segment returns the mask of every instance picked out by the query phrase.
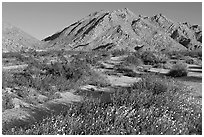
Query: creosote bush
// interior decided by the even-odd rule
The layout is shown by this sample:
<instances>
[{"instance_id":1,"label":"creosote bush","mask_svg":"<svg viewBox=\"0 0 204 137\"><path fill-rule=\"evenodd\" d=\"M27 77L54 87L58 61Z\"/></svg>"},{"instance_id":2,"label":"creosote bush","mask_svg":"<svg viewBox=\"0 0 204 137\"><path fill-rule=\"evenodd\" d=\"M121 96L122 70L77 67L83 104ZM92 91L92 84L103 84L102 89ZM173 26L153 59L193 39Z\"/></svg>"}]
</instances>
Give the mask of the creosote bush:
<instances>
[{"instance_id":1,"label":"creosote bush","mask_svg":"<svg viewBox=\"0 0 204 137\"><path fill-rule=\"evenodd\" d=\"M188 72L187 67L187 65L182 63L178 63L173 66L172 67L167 75L170 76L174 77L178 77L187 76Z\"/></svg>"},{"instance_id":2,"label":"creosote bush","mask_svg":"<svg viewBox=\"0 0 204 137\"><path fill-rule=\"evenodd\" d=\"M149 65L153 65L159 63L166 63L167 59L168 59L166 55L161 53L148 51L146 51L141 54L141 58L145 64Z\"/></svg>"},{"instance_id":3,"label":"creosote bush","mask_svg":"<svg viewBox=\"0 0 204 137\"><path fill-rule=\"evenodd\" d=\"M196 59L189 56L186 56L184 59L187 64L198 64L197 60Z\"/></svg>"},{"instance_id":4,"label":"creosote bush","mask_svg":"<svg viewBox=\"0 0 204 137\"><path fill-rule=\"evenodd\" d=\"M197 50L192 50L178 51L172 51L165 54L168 55L170 58L175 59L180 59L186 57L184 56L189 56L194 58L198 58L202 59L202 49L195 49Z\"/></svg>"},{"instance_id":5,"label":"creosote bush","mask_svg":"<svg viewBox=\"0 0 204 137\"><path fill-rule=\"evenodd\" d=\"M115 49L110 51L112 56L117 57L115 56L120 56L124 55L128 53L128 51L124 49Z\"/></svg>"},{"instance_id":6,"label":"creosote bush","mask_svg":"<svg viewBox=\"0 0 204 137\"><path fill-rule=\"evenodd\" d=\"M123 64L126 65L133 65L138 66L142 64L143 64L142 60L136 56L132 55L131 55L127 56L127 57L123 59Z\"/></svg>"},{"instance_id":7,"label":"creosote bush","mask_svg":"<svg viewBox=\"0 0 204 137\"><path fill-rule=\"evenodd\" d=\"M6 94L2 94L2 111L5 111L6 109L10 109L14 108L14 106L12 102L12 97L10 95Z\"/></svg>"},{"instance_id":8,"label":"creosote bush","mask_svg":"<svg viewBox=\"0 0 204 137\"><path fill-rule=\"evenodd\" d=\"M13 87L13 82L12 84L13 79L13 75L11 73L7 72L2 72L2 89L3 89L7 87Z\"/></svg>"}]
</instances>

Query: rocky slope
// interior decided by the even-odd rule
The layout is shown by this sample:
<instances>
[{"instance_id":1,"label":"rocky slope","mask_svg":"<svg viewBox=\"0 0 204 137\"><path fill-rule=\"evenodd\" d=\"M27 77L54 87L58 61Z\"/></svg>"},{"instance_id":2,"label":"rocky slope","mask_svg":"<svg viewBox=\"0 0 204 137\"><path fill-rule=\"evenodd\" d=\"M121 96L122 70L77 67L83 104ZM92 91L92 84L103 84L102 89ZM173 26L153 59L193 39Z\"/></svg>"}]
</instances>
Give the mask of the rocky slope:
<instances>
[{"instance_id":1,"label":"rocky slope","mask_svg":"<svg viewBox=\"0 0 204 137\"><path fill-rule=\"evenodd\" d=\"M184 23L175 23L168 19L163 15L161 14L157 14L159 15L154 15L156 16L146 18L149 22L153 24L160 30L165 32L172 38L187 48L192 50L194 49L201 48L202 44L202 30L201 26L197 25L191 25L191 24L186 22Z\"/></svg>"},{"instance_id":2,"label":"rocky slope","mask_svg":"<svg viewBox=\"0 0 204 137\"><path fill-rule=\"evenodd\" d=\"M22 49L34 48L36 49L40 48L43 42L33 37L16 27L6 22L3 22L2 25L2 51L5 52L11 52L20 51Z\"/></svg>"},{"instance_id":3,"label":"rocky slope","mask_svg":"<svg viewBox=\"0 0 204 137\"><path fill-rule=\"evenodd\" d=\"M137 16L129 10L125 8L125 9L118 10L110 12L108 11L102 11L93 13L79 21L74 23L61 31L56 33L55 34L44 39L43 41L47 42L47 48L52 49L59 49L63 48L71 50L89 50L112 49L116 48L119 49L128 49L132 51L137 50L155 50L159 51L164 50L183 50L188 48L191 49L201 47L202 37L202 32L199 26L194 26L183 24L176 24L172 22L160 14L153 17L149 17Z\"/></svg>"}]
</instances>

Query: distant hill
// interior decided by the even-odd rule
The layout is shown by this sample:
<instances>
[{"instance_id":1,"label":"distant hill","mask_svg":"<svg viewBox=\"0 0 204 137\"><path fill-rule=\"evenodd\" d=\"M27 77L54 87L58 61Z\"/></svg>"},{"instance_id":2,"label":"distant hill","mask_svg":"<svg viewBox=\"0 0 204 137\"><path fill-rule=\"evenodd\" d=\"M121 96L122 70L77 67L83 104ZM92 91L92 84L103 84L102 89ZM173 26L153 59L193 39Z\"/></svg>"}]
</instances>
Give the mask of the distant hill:
<instances>
[{"instance_id":1,"label":"distant hill","mask_svg":"<svg viewBox=\"0 0 204 137\"><path fill-rule=\"evenodd\" d=\"M140 15L138 16L126 8L124 9L118 10L110 12L108 11L101 11L93 13L86 17L76 22L65 28L61 31L54 34L42 40L46 43L46 49L57 49L80 50L89 50L112 49L127 49L132 51L137 50L150 50L159 51L168 50L166 51L175 50L180 50L201 48L202 42L202 30L200 26L196 25L191 25L187 23L175 23L171 21L161 14L156 15L152 17L145 17Z\"/></svg>"},{"instance_id":2,"label":"distant hill","mask_svg":"<svg viewBox=\"0 0 204 137\"><path fill-rule=\"evenodd\" d=\"M27 49L32 48L37 49L41 48L41 47L43 43L42 41L38 40L37 39L33 37L16 27L6 22L3 22L2 25L2 51L5 52L13 52L20 51L22 49Z\"/></svg>"}]
</instances>

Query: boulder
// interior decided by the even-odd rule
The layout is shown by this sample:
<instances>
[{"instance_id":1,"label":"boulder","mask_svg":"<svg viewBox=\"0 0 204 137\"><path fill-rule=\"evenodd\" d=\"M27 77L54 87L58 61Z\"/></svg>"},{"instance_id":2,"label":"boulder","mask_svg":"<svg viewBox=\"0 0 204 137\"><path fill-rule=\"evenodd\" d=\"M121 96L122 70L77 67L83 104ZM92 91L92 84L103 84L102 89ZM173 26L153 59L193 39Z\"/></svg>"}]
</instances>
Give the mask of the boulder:
<instances>
[{"instance_id":1,"label":"boulder","mask_svg":"<svg viewBox=\"0 0 204 137\"><path fill-rule=\"evenodd\" d=\"M31 106L27 103L26 103L23 101L17 98L13 98L12 101L13 106L14 104L14 108L28 107Z\"/></svg>"}]
</instances>

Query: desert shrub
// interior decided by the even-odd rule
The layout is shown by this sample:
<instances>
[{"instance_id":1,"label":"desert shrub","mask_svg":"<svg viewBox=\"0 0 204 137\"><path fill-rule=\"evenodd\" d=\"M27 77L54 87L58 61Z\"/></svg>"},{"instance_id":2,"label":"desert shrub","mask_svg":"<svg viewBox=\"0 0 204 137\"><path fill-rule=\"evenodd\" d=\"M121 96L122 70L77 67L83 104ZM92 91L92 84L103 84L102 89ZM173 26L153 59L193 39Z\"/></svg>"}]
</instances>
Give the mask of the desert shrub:
<instances>
[{"instance_id":1,"label":"desert shrub","mask_svg":"<svg viewBox=\"0 0 204 137\"><path fill-rule=\"evenodd\" d=\"M195 56L200 58L201 60L202 58L202 50L200 49L199 51L199 49L195 51L194 50L194 54L197 54Z\"/></svg>"},{"instance_id":2,"label":"desert shrub","mask_svg":"<svg viewBox=\"0 0 204 137\"><path fill-rule=\"evenodd\" d=\"M155 55L151 52L146 51L142 53L141 57L144 63L147 64L152 64L156 63L156 59Z\"/></svg>"},{"instance_id":3,"label":"desert shrub","mask_svg":"<svg viewBox=\"0 0 204 137\"><path fill-rule=\"evenodd\" d=\"M22 54L23 53L18 53L15 57L17 61L21 62L25 62L29 59Z\"/></svg>"},{"instance_id":4,"label":"desert shrub","mask_svg":"<svg viewBox=\"0 0 204 137\"><path fill-rule=\"evenodd\" d=\"M85 63L93 65L96 65L98 61L103 59L104 58L108 57L109 55L109 53L104 51L105 52L101 51L92 51L90 52L79 52L78 54L74 56L75 60L80 60L84 62Z\"/></svg>"},{"instance_id":5,"label":"desert shrub","mask_svg":"<svg viewBox=\"0 0 204 137\"><path fill-rule=\"evenodd\" d=\"M186 57L184 56L189 56L193 58L196 58L194 57L199 58L201 59L202 57L202 49L197 49L195 50L190 50L178 51L174 51L166 53L166 55L167 55L172 59L181 59Z\"/></svg>"},{"instance_id":6,"label":"desert shrub","mask_svg":"<svg viewBox=\"0 0 204 137\"><path fill-rule=\"evenodd\" d=\"M167 63L165 62L169 59L168 58L165 54L157 52L156 54L155 52L156 59L158 64L159 63Z\"/></svg>"},{"instance_id":7,"label":"desert shrub","mask_svg":"<svg viewBox=\"0 0 204 137\"><path fill-rule=\"evenodd\" d=\"M131 56L132 55L138 58L141 58L141 53L137 51L133 52L131 52Z\"/></svg>"},{"instance_id":8,"label":"desert shrub","mask_svg":"<svg viewBox=\"0 0 204 137\"><path fill-rule=\"evenodd\" d=\"M70 104L69 109L57 116L50 117L27 127L21 128L14 128L13 132L3 129L3 134L31 134L50 134L57 135L55 134L78 135L142 135L140 134L149 135L177 135L186 134L184 135L193 134L202 134L202 116L201 105L198 105L196 99L191 96L178 82L149 75L148 77L143 77L142 81L127 88L116 88L112 96L112 101L109 103L105 103L98 100L87 98L82 103Z\"/></svg>"},{"instance_id":9,"label":"desert shrub","mask_svg":"<svg viewBox=\"0 0 204 137\"><path fill-rule=\"evenodd\" d=\"M154 64L153 67L154 68L163 68L164 66L164 64L160 63L156 63L158 64Z\"/></svg>"},{"instance_id":10,"label":"desert shrub","mask_svg":"<svg viewBox=\"0 0 204 137\"><path fill-rule=\"evenodd\" d=\"M133 65L137 66L142 64L142 60L139 58L133 55L130 55L126 57L123 59L123 64L128 65Z\"/></svg>"},{"instance_id":11,"label":"desert shrub","mask_svg":"<svg viewBox=\"0 0 204 137\"><path fill-rule=\"evenodd\" d=\"M159 63L165 63L167 60L168 59L166 55L161 53L148 51L146 51L142 53L141 56L142 59L145 64L152 65Z\"/></svg>"},{"instance_id":12,"label":"desert shrub","mask_svg":"<svg viewBox=\"0 0 204 137\"><path fill-rule=\"evenodd\" d=\"M195 57L198 58L202 58L202 49L197 49L195 50L187 51L183 53L185 56Z\"/></svg>"},{"instance_id":13,"label":"desert shrub","mask_svg":"<svg viewBox=\"0 0 204 137\"><path fill-rule=\"evenodd\" d=\"M105 78L101 76L97 73L95 71L91 71L91 75L88 76L90 77L86 77L86 81L85 79L86 84L94 85L98 87L105 87L110 86L110 84Z\"/></svg>"},{"instance_id":14,"label":"desert shrub","mask_svg":"<svg viewBox=\"0 0 204 137\"><path fill-rule=\"evenodd\" d=\"M115 57L117 56L121 56L127 54L127 50L123 49L113 49L115 50L111 50L111 55Z\"/></svg>"},{"instance_id":15,"label":"desert shrub","mask_svg":"<svg viewBox=\"0 0 204 137\"><path fill-rule=\"evenodd\" d=\"M3 85L8 86L14 86L14 85L18 86L22 86L31 87L36 89L41 92L41 94L48 96L52 96L55 92L52 90L51 86L57 86L58 90L61 91L67 90L71 88L75 88L80 85L83 84L90 82L88 83L94 83L105 85L106 83L105 81L100 79L98 75L95 75L95 72L91 70L90 65L91 65L98 61L98 60L100 58L100 54L98 58L92 58L94 56L98 54L94 53L93 54L89 53L81 53L76 56L71 62L63 61L59 61L54 63L48 64L42 62L38 60L33 57L28 57L27 64L28 62L28 67L23 71L20 73L13 74L13 76L9 77L5 73L4 77L4 81ZM62 56L60 52L58 56ZM64 57L63 60L65 59Z\"/></svg>"},{"instance_id":16,"label":"desert shrub","mask_svg":"<svg viewBox=\"0 0 204 137\"><path fill-rule=\"evenodd\" d=\"M169 56L170 59L180 59L184 57L184 56L181 51L170 51L166 53L164 53L168 56Z\"/></svg>"},{"instance_id":17,"label":"desert shrub","mask_svg":"<svg viewBox=\"0 0 204 137\"><path fill-rule=\"evenodd\" d=\"M51 65L47 72L49 73L46 75L51 75L55 76L55 77L52 83L54 82L57 87L58 87L60 91L63 90L76 87L80 85L87 84L104 85L108 85L104 78L100 77L95 71L90 68L91 67L90 64L83 60L81 60L77 58L74 58L70 63L66 64L57 63L60 65Z\"/></svg>"},{"instance_id":18,"label":"desert shrub","mask_svg":"<svg viewBox=\"0 0 204 137\"><path fill-rule=\"evenodd\" d=\"M142 80L132 85L132 87L128 89L129 88L124 88L123 90L119 89L115 91L113 96L114 98L115 104L116 106L118 102L121 105L128 105L127 102L130 105L135 103L134 102L137 100L137 101L142 100L141 101L139 104L141 103L148 104L151 102L152 99L149 98L155 98L155 95L161 94L168 91L168 84L166 83L167 81L166 79L162 79L155 76L149 75L148 77L146 76L142 78ZM139 96L141 93L141 96L147 96L141 100L140 97ZM148 101L149 103L147 103ZM124 101L125 100L127 101ZM147 101L144 101L145 100ZM122 104L121 103L122 101Z\"/></svg>"},{"instance_id":19,"label":"desert shrub","mask_svg":"<svg viewBox=\"0 0 204 137\"><path fill-rule=\"evenodd\" d=\"M173 66L172 67L167 75L170 76L174 77L178 77L187 76L188 72L187 67L187 65L182 63L178 63Z\"/></svg>"},{"instance_id":20,"label":"desert shrub","mask_svg":"<svg viewBox=\"0 0 204 137\"><path fill-rule=\"evenodd\" d=\"M165 69L171 69L173 65L170 63L168 62L162 65L164 66L161 66Z\"/></svg>"},{"instance_id":21,"label":"desert shrub","mask_svg":"<svg viewBox=\"0 0 204 137\"><path fill-rule=\"evenodd\" d=\"M158 63L153 65L153 68L160 68L167 69L171 69L173 65L171 63L167 62L165 63Z\"/></svg>"},{"instance_id":22,"label":"desert shrub","mask_svg":"<svg viewBox=\"0 0 204 137\"><path fill-rule=\"evenodd\" d=\"M5 111L6 109L10 109L14 108L14 106L12 102L12 98L11 95L4 93L6 94L2 94L2 111Z\"/></svg>"},{"instance_id":23,"label":"desert shrub","mask_svg":"<svg viewBox=\"0 0 204 137\"><path fill-rule=\"evenodd\" d=\"M154 96L154 94L158 94L162 93L167 92L168 88L168 80L164 78L160 78L155 76L149 76L151 77L147 77L143 78L142 82L140 83L140 82L135 84L134 86L137 86L135 87L136 89L138 85L141 85L142 84L144 87L145 88L153 93Z\"/></svg>"},{"instance_id":24,"label":"desert shrub","mask_svg":"<svg viewBox=\"0 0 204 137\"><path fill-rule=\"evenodd\" d=\"M13 82L12 84L13 78L13 77L11 73L7 72L2 72L2 88L11 87L13 87Z\"/></svg>"},{"instance_id":25,"label":"desert shrub","mask_svg":"<svg viewBox=\"0 0 204 137\"><path fill-rule=\"evenodd\" d=\"M187 56L184 58L186 63L189 64L197 64L197 61L193 58L189 56Z\"/></svg>"},{"instance_id":26,"label":"desert shrub","mask_svg":"<svg viewBox=\"0 0 204 137\"><path fill-rule=\"evenodd\" d=\"M7 53L2 53L2 58L10 58L21 57L21 56L20 52L9 52Z\"/></svg>"},{"instance_id":27,"label":"desert shrub","mask_svg":"<svg viewBox=\"0 0 204 137\"><path fill-rule=\"evenodd\" d=\"M79 64L62 64L57 62L53 64L47 69L47 74L51 74L53 75L60 76L64 77L68 79L79 79L83 72L82 73L83 69L83 68L79 66L77 65Z\"/></svg>"},{"instance_id":28,"label":"desert shrub","mask_svg":"<svg viewBox=\"0 0 204 137\"><path fill-rule=\"evenodd\" d=\"M127 67L127 64L123 63L119 64L118 64L113 67L113 70L115 71L111 72L111 71L105 74L114 75L119 75L116 73L120 73L124 75L124 76L135 77L139 75L136 73L131 69Z\"/></svg>"},{"instance_id":29,"label":"desert shrub","mask_svg":"<svg viewBox=\"0 0 204 137\"><path fill-rule=\"evenodd\" d=\"M32 86L32 75L28 73L24 72L20 72L22 73L15 73L13 76L13 82L12 83L18 86L25 86L29 87Z\"/></svg>"}]
</instances>

